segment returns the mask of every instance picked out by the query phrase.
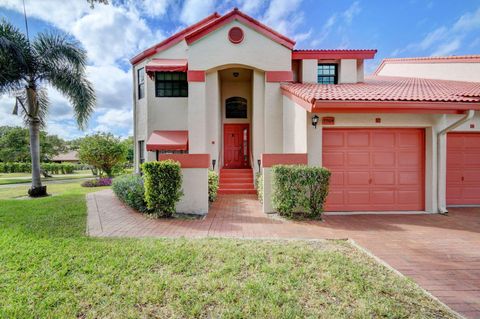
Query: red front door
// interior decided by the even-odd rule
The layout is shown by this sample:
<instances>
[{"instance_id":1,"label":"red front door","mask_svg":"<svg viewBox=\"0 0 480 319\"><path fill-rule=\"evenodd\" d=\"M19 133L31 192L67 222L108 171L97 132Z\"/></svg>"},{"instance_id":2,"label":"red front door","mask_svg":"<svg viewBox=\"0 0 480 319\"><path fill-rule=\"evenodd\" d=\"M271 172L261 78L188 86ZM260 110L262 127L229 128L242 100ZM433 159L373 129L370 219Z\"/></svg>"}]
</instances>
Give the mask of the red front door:
<instances>
[{"instance_id":1,"label":"red front door","mask_svg":"<svg viewBox=\"0 0 480 319\"><path fill-rule=\"evenodd\" d=\"M236 168L250 168L249 159L249 124L224 124L224 167L233 169Z\"/></svg>"}]
</instances>

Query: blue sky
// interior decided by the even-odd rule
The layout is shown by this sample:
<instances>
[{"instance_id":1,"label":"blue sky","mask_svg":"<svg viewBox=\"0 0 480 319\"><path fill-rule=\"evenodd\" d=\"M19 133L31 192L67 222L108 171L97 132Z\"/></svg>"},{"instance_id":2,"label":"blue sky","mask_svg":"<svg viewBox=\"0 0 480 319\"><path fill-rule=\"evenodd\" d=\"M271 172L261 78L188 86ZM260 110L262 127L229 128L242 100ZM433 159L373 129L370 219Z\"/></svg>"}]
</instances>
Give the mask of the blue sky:
<instances>
[{"instance_id":1,"label":"blue sky","mask_svg":"<svg viewBox=\"0 0 480 319\"><path fill-rule=\"evenodd\" d=\"M123 137L132 135L132 106L130 65L128 61L132 56L175 32L215 11L221 14L237 7L282 33L296 40L296 48L330 48L378 49L377 58L367 63L366 70L370 74L384 57L393 57L480 54L480 0L406 0L398 1L376 0L210 0L115 0L108 6L96 5L93 11L85 0L25 0L31 36L38 32L52 30L69 33L79 41L88 52L89 60L87 72L97 91L98 104L86 130L81 132L76 128L71 108L66 100L55 90L49 89L51 104L47 130L51 133L70 139L97 131L108 131ZM24 31L22 0L0 0L0 18L5 18ZM13 106L12 98L0 96L0 125L12 125L21 124L20 118L10 114Z\"/></svg>"}]
</instances>

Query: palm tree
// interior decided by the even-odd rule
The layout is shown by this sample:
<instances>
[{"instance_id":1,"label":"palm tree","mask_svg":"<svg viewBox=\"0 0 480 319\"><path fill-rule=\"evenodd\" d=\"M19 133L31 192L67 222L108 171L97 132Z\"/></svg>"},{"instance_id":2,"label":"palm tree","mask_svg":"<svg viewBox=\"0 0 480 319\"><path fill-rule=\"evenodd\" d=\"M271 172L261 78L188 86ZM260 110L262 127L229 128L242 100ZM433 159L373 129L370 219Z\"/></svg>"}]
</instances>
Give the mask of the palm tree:
<instances>
[{"instance_id":1,"label":"palm tree","mask_svg":"<svg viewBox=\"0 0 480 319\"><path fill-rule=\"evenodd\" d=\"M95 94L91 83L87 80L85 69L87 59L86 52L78 42L64 35L52 33L41 33L32 41L6 20L0 20L0 95L9 94L15 97L14 114L22 113L26 124L29 128L30 136L30 148L32 168L32 184L28 194L33 197L46 195L46 186L42 186L41 179L39 135L40 130L45 124L49 102L46 87L50 85L66 96L73 107L76 120L79 128L84 128L95 105Z\"/></svg>"}]
</instances>

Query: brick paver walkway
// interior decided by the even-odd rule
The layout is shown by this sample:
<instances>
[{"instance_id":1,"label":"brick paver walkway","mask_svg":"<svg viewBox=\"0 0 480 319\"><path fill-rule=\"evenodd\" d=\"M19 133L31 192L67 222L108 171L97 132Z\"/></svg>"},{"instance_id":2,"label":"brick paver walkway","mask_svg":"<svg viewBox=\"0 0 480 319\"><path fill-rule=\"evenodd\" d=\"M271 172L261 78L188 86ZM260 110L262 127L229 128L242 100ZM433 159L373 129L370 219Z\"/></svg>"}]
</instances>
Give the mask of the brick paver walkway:
<instances>
[{"instance_id":1,"label":"brick paver walkway","mask_svg":"<svg viewBox=\"0 0 480 319\"><path fill-rule=\"evenodd\" d=\"M159 220L147 218L125 206L108 190L87 194L88 214L88 233L92 236L151 237L214 237L310 239L327 238L333 239L350 238L405 275L410 277L427 290L454 310L469 318L480 318L480 208L450 209L450 216L432 215L375 215L325 216L325 222L296 222L279 219L262 213L260 205L254 195L220 195L217 201L213 204L207 217L200 220L187 220L183 219Z\"/></svg>"}]
</instances>

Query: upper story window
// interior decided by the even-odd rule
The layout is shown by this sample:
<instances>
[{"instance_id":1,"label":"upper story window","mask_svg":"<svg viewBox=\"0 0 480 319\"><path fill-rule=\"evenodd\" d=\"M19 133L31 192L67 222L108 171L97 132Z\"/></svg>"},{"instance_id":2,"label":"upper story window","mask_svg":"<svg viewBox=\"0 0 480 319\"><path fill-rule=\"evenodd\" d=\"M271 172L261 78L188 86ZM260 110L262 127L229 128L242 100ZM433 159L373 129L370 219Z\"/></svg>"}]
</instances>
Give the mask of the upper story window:
<instances>
[{"instance_id":1,"label":"upper story window","mask_svg":"<svg viewBox=\"0 0 480 319\"><path fill-rule=\"evenodd\" d=\"M138 99L142 99L145 95L145 75L144 68L141 68L137 70L137 81L138 85L137 89L138 95Z\"/></svg>"},{"instance_id":2,"label":"upper story window","mask_svg":"<svg viewBox=\"0 0 480 319\"><path fill-rule=\"evenodd\" d=\"M156 97L188 97L188 89L187 74L184 72L156 72L155 77Z\"/></svg>"},{"instance_id":3,"label":"upper story window","mask_svg":"<svg viewBox=\"0 0 480 319\"><path fill-rule=\"evenodd\" d=\"M336 64L318 64L317 71L318 83L321 84L337 84L338 82L338 65Z\"/></svg>"},{"instance_id":4,"label":"upper story window","mask_svg":"<svg viewBox=\"0 0 480 319\"><path fill-rule=\"evenodd\" d=\"M226 107L225 116L226 118L245 119L248 117L247 114L247 101L245 98L241 97L231 97L226 99Z\"/></svg>"}]
</instances>

